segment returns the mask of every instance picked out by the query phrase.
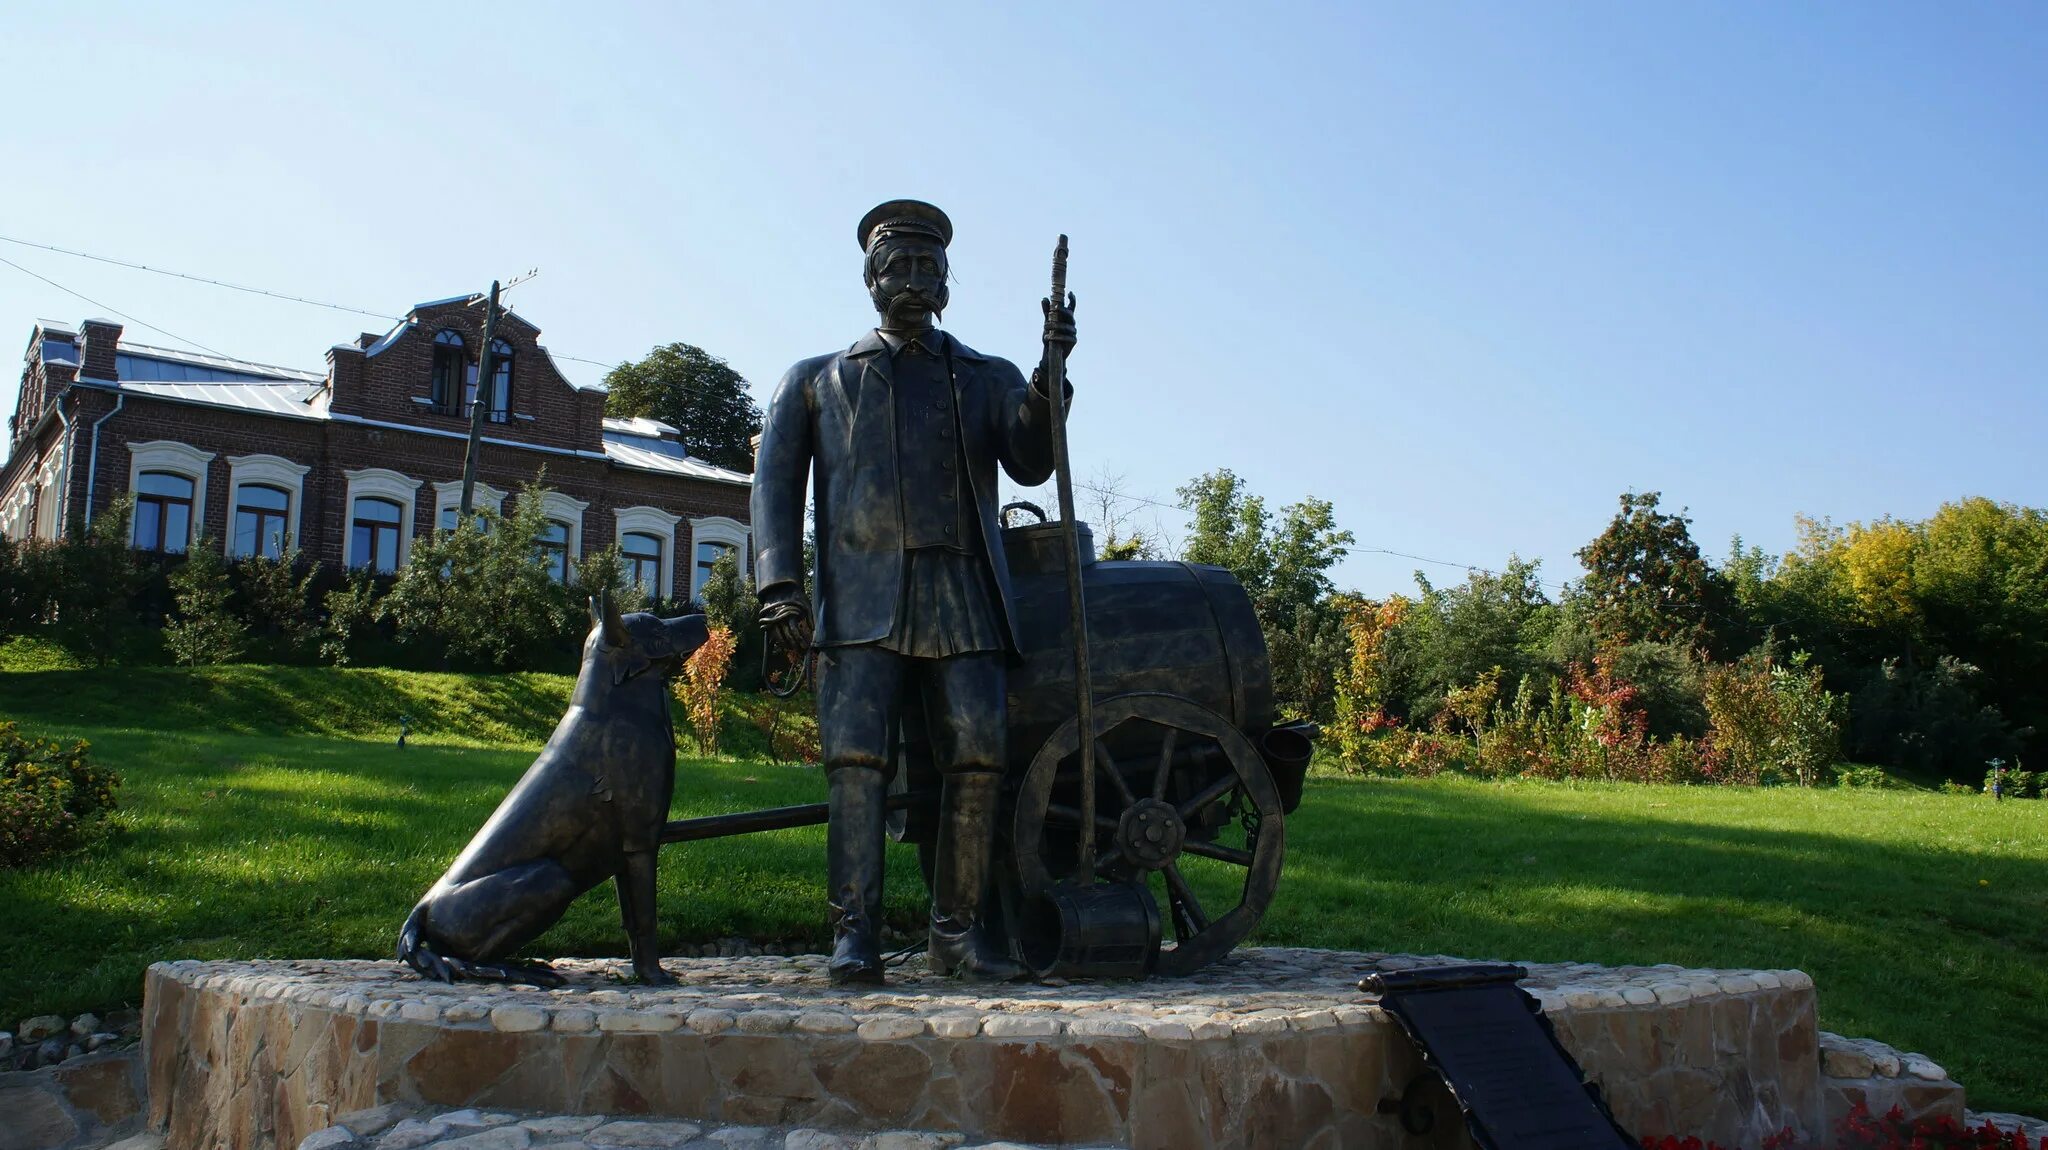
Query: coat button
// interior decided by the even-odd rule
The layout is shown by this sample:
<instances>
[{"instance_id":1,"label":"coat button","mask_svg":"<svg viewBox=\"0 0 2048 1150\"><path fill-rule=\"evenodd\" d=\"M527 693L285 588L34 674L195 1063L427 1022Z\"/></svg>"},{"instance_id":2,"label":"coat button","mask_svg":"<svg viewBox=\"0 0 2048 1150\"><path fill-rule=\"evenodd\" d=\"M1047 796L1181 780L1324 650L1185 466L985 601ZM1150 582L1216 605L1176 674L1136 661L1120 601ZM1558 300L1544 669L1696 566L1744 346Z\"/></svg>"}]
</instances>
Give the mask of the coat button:
<instances>
[{"instance_id":1,"label":"coat button","mask_svg":"<svg viewBox=\"0 0 2048 1150\"><path fill-rule=\"evenodd\" d=\"M954 534L954 528L951 526L947 526L943 528L943 534L950 536Z\"/></svg>"}]
</instances>

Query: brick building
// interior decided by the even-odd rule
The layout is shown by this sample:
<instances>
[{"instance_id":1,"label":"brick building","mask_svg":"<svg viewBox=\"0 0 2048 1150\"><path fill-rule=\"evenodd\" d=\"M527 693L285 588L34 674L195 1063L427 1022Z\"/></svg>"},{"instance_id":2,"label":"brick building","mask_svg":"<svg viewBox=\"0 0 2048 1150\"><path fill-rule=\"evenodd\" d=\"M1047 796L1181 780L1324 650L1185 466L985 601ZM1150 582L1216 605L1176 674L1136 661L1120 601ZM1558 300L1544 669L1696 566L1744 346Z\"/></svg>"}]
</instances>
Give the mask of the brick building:
<instances>
[{"instance_id":1,"label":"brick building","mask_svg":"<svg viewBox=\"0 0 2048 1150\"><path fill-rule=\"evenodd\" d=\"M38 323L26 351L19 401L9 423L10 455L0 475L0 531L13 538L58 539L83 514L97 514L123 493L136 497L131 539L141 549L176 553L207 539L233 557L276 552L290 540L319 562L389 572L404 563L414 537L455 522L485 310L474 296L418 304L394 329L331 348L322 374L132 343L114 322ZM498 323L495 377L480 390L489 415L479 461L476 505L509 511L508 497L546 469L549 562L559 576L583 552L619 543L632 577L658 598L693 599L720 548L751 555L747 525L750 477L692 458L673 428L653 420L605 418L603 390L576 387L562 376L526 319L507 312Z\"/></svg>"}]
</instances>

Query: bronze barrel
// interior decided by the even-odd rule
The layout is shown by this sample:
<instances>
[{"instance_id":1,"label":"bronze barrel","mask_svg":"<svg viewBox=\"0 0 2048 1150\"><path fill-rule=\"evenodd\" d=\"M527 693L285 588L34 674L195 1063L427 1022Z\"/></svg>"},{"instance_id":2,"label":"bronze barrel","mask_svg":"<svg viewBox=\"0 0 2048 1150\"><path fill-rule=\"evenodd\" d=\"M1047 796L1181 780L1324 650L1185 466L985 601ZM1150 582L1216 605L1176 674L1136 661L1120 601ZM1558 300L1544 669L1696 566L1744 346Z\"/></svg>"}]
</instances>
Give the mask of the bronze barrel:
<instances>
[{"instance_id":1,"label":"bronze barrel","mask_svg":"<svg viewBox=\"0 0 2048 1150\"><path fill-rule=\"evenodd\" d=\"M1083 525L1083 578L1093 683L1098 698L1139 691L1166 692L1186 697L1219 714L1240 730L1256 735L1272 726L1273 714L1270 666L1262 633L1247 594L1234 577L1222 567L1175 562L1094 561L1091 537ZM1003 534L1012 583L1021 659L1009 676L1009 755L1012 774L1021 773L1054 730L1075 714L1072 651L1063 554L1055 522L1006 529Z\"/></svg>"}]
</instances>

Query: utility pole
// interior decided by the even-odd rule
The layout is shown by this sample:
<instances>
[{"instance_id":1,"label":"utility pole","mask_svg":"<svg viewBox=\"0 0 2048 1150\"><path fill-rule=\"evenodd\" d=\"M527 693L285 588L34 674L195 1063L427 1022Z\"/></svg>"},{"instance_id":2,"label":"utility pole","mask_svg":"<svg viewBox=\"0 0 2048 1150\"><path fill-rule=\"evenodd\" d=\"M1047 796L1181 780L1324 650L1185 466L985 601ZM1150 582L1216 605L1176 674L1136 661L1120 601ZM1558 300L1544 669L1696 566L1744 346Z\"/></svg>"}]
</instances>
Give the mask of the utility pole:
<instances>
[{"instance_id":1,"label":"utility pole","mask_svg":"<svg viewBox=\"0 0 2048 1150\"><path fill-rule=\"evenodd\" d=\"M493 345L499 312L500 283L494 279L488 296L475 393L470 412L470 426L464 465L457 526L470 521L473 508L473 496L481 441L494 379Z\"/></svg>"}]
</instances>

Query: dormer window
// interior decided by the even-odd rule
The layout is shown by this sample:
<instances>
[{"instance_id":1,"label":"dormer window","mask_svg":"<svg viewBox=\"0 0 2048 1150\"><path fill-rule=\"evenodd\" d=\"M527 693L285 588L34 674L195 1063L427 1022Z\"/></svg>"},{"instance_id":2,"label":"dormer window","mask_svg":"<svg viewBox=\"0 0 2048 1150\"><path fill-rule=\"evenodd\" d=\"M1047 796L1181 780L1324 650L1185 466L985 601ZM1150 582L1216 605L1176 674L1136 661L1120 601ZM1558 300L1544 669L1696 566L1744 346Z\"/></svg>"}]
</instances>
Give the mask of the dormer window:
<instances>
[{"instance_id":1,"label":"dormer window","mask_svg":"<svg viewBox=\"0 0 2048 1150\"><path fill-rule=\"evenodd\" d=\"M468 362L465 341L461 335L453 330L443 329L434 336L430 400L435 410L450 414L460 414L457 407L458 381L473 380L474 373Z\"/></svg>"},{"instance_id":2,"label":"dormer window","mask_svg":"<svg viewBox=\"0 0 2048 1150\"><path fill-rule=\"evenodd\" d=\"M487 418L493 422L506 422L510 416L510 396L512 372L513 350L506 341L493 339L492 344L493 378L488 397ZM478 366L472 363L468 368L465 395L465 407L476 402Z\"/></svg>"}]
</instances>

